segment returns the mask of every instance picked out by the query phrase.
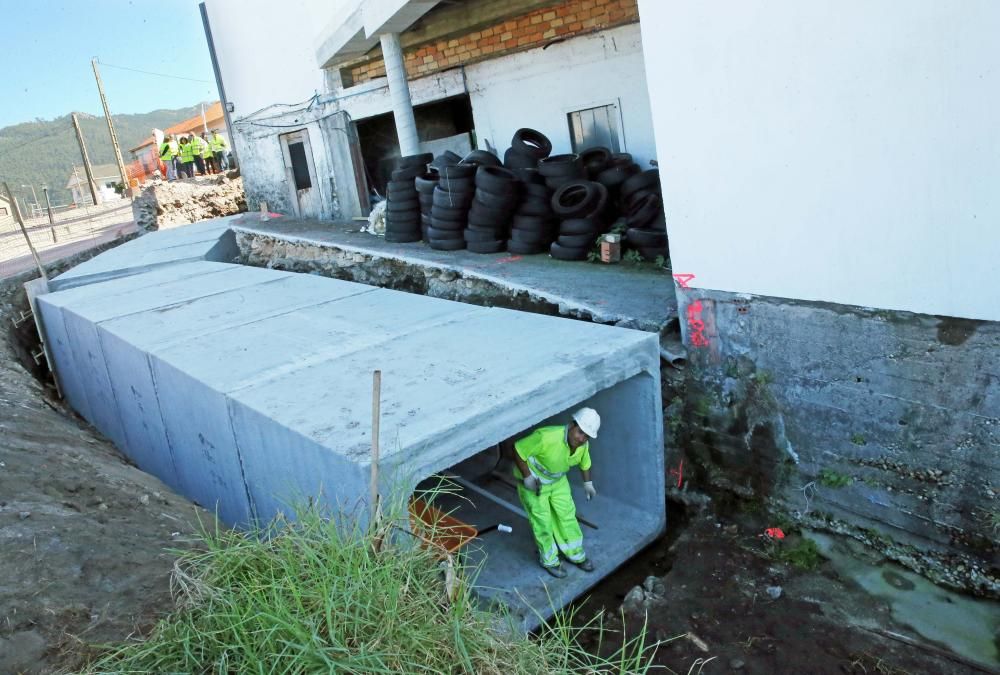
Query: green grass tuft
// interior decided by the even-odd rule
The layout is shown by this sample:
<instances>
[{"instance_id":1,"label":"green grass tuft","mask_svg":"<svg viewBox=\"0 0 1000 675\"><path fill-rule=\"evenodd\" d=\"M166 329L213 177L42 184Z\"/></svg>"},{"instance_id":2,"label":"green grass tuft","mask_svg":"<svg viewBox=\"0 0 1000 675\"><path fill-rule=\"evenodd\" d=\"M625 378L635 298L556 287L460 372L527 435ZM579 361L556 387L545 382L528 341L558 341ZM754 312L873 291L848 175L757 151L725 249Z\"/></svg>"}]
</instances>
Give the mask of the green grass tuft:
<instances>
[{"instance_id":1,"label":"green grass tuft","mask_svg":"<svg viewBox=\"0 0 1000 675\"><path fill-rule=\"evenodd\" d=\"M829 469L823 469L819 472L818 479L821 485L832 488L841 488L850 485L855 480L850 476L839 473Z\"/></svg>"},{"instance_id":2,"label":"green grass tuft","mask_svg":"<svg viewBox=\"0 0 1000 675\"><path fill-rule=\"evenodd\" d=\"M775 559L787 563L804 570L810 570L815 568L821 563L823 559L815 543L809 539L803 538L794 547L779 547L774 554Z\"/></svg>"},{"instance_id":3,"label":"green grass tuft","mask_svg":"<svg viewBox=\"0 0 1000 675\"><path fill-rule=\"evenodd\" d=\"M275 522L266 532L244 533L222 530L202 533L203 551L181 552L172 579L177 609L160 621L148 637L108 648L83 672L312 673L479 673L648 672L653 645L646 645L643 632L610 657L600 658L579 647L580 636L607 633L598 620L579 627L572 614L560 613L534 637L503 629L505 617L479 608L469 588L476 570L458 569L460 584L453 600L448 603L440 559L397 528L384 527L377 532L347 531L312 508L298 511L295 522Z\"/></svg>"}]
</instances>

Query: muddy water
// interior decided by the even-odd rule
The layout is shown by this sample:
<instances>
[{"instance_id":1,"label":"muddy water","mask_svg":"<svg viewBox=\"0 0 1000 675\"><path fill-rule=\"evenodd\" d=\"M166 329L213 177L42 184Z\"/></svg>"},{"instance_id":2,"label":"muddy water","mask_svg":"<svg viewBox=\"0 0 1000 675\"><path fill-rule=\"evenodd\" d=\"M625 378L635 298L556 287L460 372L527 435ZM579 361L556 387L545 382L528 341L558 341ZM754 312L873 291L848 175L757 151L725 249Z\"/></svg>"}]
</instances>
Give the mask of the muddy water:
<instances>
[{"instance_id":1,"label":"muddy water","mask_svg":"<svg viewBox=\"0 0 1000 675\"><path fill-rule=\"evenodd\" d=\"M948 591L897 565L888 562L876 564L866 561L849 548L849 544L817 532L808 532L807 536L815 541L820 551L840 575L854 581L869 594L889 604L894 620L909 627L924 638L968 659L990 668L1000 668L1000 602L978 599Z\"/></svg>"}]
</instances>

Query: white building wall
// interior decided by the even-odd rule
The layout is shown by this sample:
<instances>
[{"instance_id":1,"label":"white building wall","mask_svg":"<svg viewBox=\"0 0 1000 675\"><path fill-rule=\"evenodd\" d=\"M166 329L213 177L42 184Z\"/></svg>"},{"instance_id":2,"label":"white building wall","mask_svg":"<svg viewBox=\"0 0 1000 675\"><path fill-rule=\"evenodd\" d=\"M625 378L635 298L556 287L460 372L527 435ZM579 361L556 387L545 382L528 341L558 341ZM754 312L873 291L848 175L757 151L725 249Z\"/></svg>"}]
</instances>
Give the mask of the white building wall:
<instances>
[{"instance_id":1,"label":"white building wall","mask_svg":"<svg viewBox=\"0 0 1000 675\"><path fill-rule=\"evenodd\" d=\"M266 0L205 0L220 70L228 99L234 106L232 119L237 120L275 103L298 103L323 90L323 72L316 64L314 43L321 29L337 16L338 8L345 0L283 0L277 3Z\"/></svg>"},{"instance_id":2,"label":"white building wall","mask_svg":"<svg viewBox=\"0 0 1000 675\"><path fill-rule=\"evenodd\" d=\"M667 206L668 228L674 272L696 274L691 286L1000 321L1000 49L995 42L1000 21L1000 3L990 0L943 2L936 0L747 0L741 3L640 0L646 63Z\"/></svg>"},{"instance_id":3,"label":"white building wall","mask_svg":"<svg viewBox=\"0 0 1000 675\"><path fill-rule=\"evenodd\" d=\"M644 169L656 155L639 26L634 24L553 44L546 48L539 48L470 65L466 69L477 135L480 140L487 139L502 154L509 146L514 132L521 127L537 128L553 141L553 154L572 152L567 113L582 109L615 103L619 106L624 134L622 151L631 153Z\"/></svg>"}]
</instances>

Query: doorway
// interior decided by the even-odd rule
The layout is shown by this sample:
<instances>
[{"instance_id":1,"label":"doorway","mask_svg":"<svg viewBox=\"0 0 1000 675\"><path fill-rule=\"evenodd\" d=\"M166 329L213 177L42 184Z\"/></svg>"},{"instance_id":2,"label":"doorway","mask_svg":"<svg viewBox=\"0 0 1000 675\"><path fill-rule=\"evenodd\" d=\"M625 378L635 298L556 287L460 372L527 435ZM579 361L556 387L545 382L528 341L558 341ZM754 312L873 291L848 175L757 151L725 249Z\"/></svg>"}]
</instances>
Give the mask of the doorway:
<instances>
[{"instance_id":1,"label":"doorway","mask_svg":"<svg viewBox=\"0 0 1000 675\"><path fill-rule=\"evenodd\" d=\"M304 129L279 136L285 166L286 180L290 195L290 201L297 217L321 217L322 201L319 191L308 131Z\"/></svg>"}]
</instances>

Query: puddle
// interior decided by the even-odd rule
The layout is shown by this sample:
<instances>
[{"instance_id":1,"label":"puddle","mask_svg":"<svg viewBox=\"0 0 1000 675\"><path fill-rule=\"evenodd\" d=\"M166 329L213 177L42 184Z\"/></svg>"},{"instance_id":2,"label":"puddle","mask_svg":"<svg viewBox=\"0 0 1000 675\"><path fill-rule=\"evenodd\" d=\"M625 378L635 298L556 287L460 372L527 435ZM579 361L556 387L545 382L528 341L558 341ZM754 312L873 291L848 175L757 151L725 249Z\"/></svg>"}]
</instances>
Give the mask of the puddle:
<instances>
[{"instance_id":1,"label":"puddle","mask_svg":"<svg viewBox=\"0 0 1000 675\"><path fill-rule=\"evenodd\" d=\"M847 542L816 532L809 531L808 535L839 574L855 581L868 593L889 603L893 620L909 627L919 635L971 660L990 668L997 668L1000 664L998 645L1000 641L1000 603L961 595L939 587L920 576L893 563L872 564L860 559L851 551Z\"/></svg>"}]
</instances>

